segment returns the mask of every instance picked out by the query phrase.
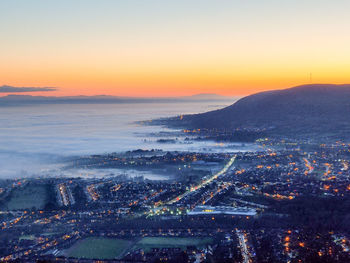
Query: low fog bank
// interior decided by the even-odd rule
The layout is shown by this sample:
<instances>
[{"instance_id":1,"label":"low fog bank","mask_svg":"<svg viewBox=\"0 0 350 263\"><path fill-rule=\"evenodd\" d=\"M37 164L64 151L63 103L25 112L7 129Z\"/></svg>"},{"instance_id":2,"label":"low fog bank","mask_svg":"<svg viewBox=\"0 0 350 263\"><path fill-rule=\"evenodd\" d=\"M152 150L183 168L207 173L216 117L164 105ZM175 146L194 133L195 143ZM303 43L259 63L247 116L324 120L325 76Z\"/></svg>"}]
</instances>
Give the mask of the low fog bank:
<instances>
[{"instance_id":1,"label":"low fog bank","mask_svg":"<svg viewBox=\"0 0 350 263\"><path fill-rule=\"evenodd\" d=\"M63 176L61 169L63 159L67 157L84 155L101 154L115 152L125 152L130 150L143 149L184 150L192 151L199 150L204 147L214 148L215 144L200 142L192 144L159 144L151 134L171 131L164 127L138 125L134 123L139 121L207 111L227 106L230 102L207 102L203 103L180 103L127 104L91 105L87 104L71 105L36 105L16 107L1 107L0 118L0 178L16 178L32 176Z\"/></svg>"},{"instance_id":2,"label":"low fog bank","mask_svg":"<svg viewBox=\"0 0 350 263\"><path fill-rule=\"evenodd\" d=\"M14 179L27 177L52 176L60 175L60 169L62 166L62 162L63 160L62 156L50 154L30 153L20 153L16 152L0 151L0 179Z\"/></svg>"},{"instance_id":3,"label":"low fog bank","mask_svg":"<svg viewBox=\"0 0 350 263\"><path fill-rule=\"evenodd\" d=\"M152 171L138 171L130 169L90 169L74 168L66 169L67 162L65 162L73 157L71 156L64 156L49 154L39 154L33 153L29 154L12 152L0 152L0 179L18 179L27 178L50 177L79 177L88 179L89 178L96 178L120 176L130 177L132 178L141 176L146 179L155 180L165 180L169 179L169 176L155 173Z\"/></svg>"}]
</instances>

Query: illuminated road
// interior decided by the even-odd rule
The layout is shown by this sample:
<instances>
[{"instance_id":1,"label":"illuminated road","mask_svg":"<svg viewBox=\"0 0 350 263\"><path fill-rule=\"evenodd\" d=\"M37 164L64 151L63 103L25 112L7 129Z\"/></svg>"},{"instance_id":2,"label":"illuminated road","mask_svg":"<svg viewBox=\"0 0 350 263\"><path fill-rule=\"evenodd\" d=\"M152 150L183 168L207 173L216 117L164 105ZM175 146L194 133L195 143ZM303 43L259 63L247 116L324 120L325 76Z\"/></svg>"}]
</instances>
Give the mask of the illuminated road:
<instances>
[{"instance_id":1,"label":"illuminated road","mask_svg":"<svg viewBox=\"0 0 350 263\"><path fill-rule=\"evenodd\" d=\"M248 263L252 262L250 258L248 248L246 242L246 234L241 231L237 229L236 232L237 236L238 236L241 252L243 257L243 261L244 263Z\"/></svg>"},{"instance_id":2,"label":"illuminated road","mask_svg":"<svg viewBox=\"0 0 350 263\"><path fill-rule=\"evenodd\" d=\"M304 158L305 165L307 169L307 172L306 170L305 174L309 174L313 172L314 168L311 164L308 159Z\"/></svg>"},{"instance_id":3,"label":"illuminated road","mask_svg":"<svg viewBox=\"0 0 350 263\"><path fill-rule=\"evenodd\" d=\"M209 178L201 182L201 183L194 187L191 187L191 189L182 194L171 200L167 203L165 203L169 205L177 202L186 196L198 190L215 180L220 176L227 172L234 162L236 157L236 155L234 155L224 167L224 168Z\"/></svg>"}]
</instances>

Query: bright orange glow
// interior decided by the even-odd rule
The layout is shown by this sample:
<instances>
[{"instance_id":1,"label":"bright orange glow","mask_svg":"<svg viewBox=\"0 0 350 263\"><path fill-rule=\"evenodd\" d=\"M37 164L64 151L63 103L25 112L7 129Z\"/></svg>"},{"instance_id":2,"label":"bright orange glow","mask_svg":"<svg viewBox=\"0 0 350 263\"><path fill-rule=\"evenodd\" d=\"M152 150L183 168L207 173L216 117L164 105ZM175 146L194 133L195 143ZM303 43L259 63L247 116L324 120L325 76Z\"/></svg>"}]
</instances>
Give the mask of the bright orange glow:
<instances>
[{"instance_id":1,"label":"bright orange glow","mask_svg":"<svg viewBox=\"0 0 350 263\"><path fill-rule=\"evenodd\" d=\"M332 83L337 84L350 83L350 38L348 32L350 22L348 14L349 3L335 4L331 1L322 1L315 6L315 1L292 1L288 3L281 1L201 1L200 9L195 1L163 1L146 4L136 4L131 1L86 1L82 4L66 0L56 1L49 5L34 3L24 5L19 9L9 0L2 7L1 24L0 75L1 85L38 87L42 86L59 87L59 91L31 94L48 96L85 95L154 96L174 96L213 92L224 95L246 95L266 90L280 89L310 83Z\"/></svg>"},{"instance_id":2,"label":"bright orange glow","mask_svg":"<svg viewBox=\"0 0 350 263\"><path fill-rule=\"evenodd\" d=\"M151 70L147 68L139 69L132 68L125 70L118 69L116 65L106 66L100 69L95 69L81 65L70 67L63 65L59 66L55 65L48 69L32 70L30 65L17 65L14 69L6 65L0 65L0 77L4 84L8 84L14 86L52 86L61 88L57 91L48 93L42 93L36 92L37 95L53 95L57 96L76 95L95 95L102 94L126 96L171 96L190 95L198 93L210 93L214 92L224 95L246 95L266 90L287 88L293 86L306 83L305 78L295 76L302 75L302 70L299 72L286 72L276 73L274 69L269 70L261 68L253 69L238 74L229 68L222 68L222 66L203 68L198 68L198 65L193 65L190 69L180 65L175 68L169 65L161 65ZM331 76L318 81L326 83L335 83L334 79L340 79L335 76ZM337 83L343 83L350 82L350 79L343 78ZM17 77L21 74L21 78Z\"/></svg>"}]
</instances>

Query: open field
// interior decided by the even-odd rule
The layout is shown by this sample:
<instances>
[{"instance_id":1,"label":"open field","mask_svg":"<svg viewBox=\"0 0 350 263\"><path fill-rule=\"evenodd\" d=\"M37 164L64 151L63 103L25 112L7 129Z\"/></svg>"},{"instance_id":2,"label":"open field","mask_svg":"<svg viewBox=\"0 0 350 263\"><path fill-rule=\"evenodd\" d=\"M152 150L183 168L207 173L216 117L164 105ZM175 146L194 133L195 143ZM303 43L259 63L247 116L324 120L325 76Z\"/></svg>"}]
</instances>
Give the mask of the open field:
<instances>
[{"instance_id":1,"label":"open field","mask_svg":"<svg viewBox=\"0 0 350 263\"><path fill-rule=\"evenodd\" d=\"M187 246L195 246L199 248L203 247L212 242L212 238L192 238L170 237L146 237L138 241L133 248L134 249L140 249L140 248L147 252L148 251L149 251L153 248L173 248L178 247L176 248L186 249Z\"/></svg>"},{"instance_id":2,"label":"open field","mask_svg":"<svg viewBox=\"0 0 350 263\"><path fill-rule=\"evenodd\" d=\"M28 185L23 188L17 188L12 191L9 201L6 203L6 207L9 211L10 210L29 209L33 207L40 209L44 208L47 197L47 191L45 187L46 186L40 185Z\"/></svg>"},{"instance_id":3,"label":"open field","mask_svg":"<svg viewBox=\"0 0 350 263\"><path fill-rule=\"evenodd\" d=\"M69 257L77 258L96 259L112 259L116 258L121 255L130 244L130 242L126 240L118 239L106 238L90 237L77 242L69 249L67 253Z\"/></svg>"}]
</instances>

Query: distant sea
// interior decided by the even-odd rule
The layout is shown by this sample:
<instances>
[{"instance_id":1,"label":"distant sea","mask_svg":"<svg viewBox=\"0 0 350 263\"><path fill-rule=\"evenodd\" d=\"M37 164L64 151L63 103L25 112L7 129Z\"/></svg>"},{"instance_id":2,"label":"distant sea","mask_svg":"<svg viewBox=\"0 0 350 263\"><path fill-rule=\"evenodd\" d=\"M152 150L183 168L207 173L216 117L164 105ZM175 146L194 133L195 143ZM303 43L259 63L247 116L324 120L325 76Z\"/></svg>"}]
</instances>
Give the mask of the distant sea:
<instances>
[{"instance_id":1,"label":"distant sea","mask_svg":"<svg viewBox=\"0 0 350 263\"><path fill-rule=\"evenodd\" d=\"M135 122L184 114L204 112L224 107L231 103L218 101L212 102L207 102L155 103L108 104L68 104L9 106L0 107L0 178L13 178L37 175L50 175L50 173L58 173L56 163L61 157L118 152L140 149L154 149L188 151L237 151L254 150L254 146L249 144L245 145L240 144L218 144L214 142L194 142L190 144L180 143L158 143L157 138L149 134L172 132L168 128L157 126L140 125Z\"/></svg>"}]
</instances>

